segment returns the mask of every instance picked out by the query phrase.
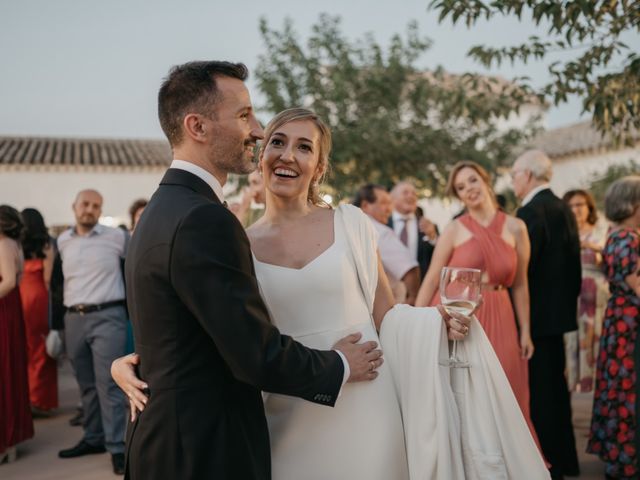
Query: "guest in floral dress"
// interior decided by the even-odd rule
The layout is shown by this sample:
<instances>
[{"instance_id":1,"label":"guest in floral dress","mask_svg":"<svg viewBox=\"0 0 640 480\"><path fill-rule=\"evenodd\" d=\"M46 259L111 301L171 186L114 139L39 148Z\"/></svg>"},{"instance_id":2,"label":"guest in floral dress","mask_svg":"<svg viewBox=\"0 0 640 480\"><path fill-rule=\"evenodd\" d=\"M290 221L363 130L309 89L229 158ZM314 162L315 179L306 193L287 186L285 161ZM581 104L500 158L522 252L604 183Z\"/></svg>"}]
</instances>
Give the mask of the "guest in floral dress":
<instances>
[{"instance_id":1,"label":"guest in floral dress","mask_svg":"<svg viewBox=\"0 0 640 480\"><path fill-rule=\"evenodd\" d=\"M581 249L582 279L581 290L578 302L578 330L564 334L567 369L567 382L570 389L582 392L592 392L595 373L595 361L597 357L605 307L609 296L606 280L602 271L602 252L606 239L606 224L598 223L598 214L592 194L584 190L569 190L562 198L568 204L575 216L580 235Z\"/></svg>"},{"instance_id":2,"label":"guest in floral dress","mask_svg":"<svg viewBox=\"0 0 640 480\"><path fill-rule=\"evenodd\" d=\"M640 266L639 262L640 240L640 176L629 176L614 182L607 191L605 202L605 212L608 218L616 224L609 236L603 252L603 264L611 294L606 310L598 357L592 419L587 451L598 455L606 464L606 479L637 479L639 474L636 453L636 373L634 357L636 342L637 325L640 313Z\"/></svg>"}]
</instances>

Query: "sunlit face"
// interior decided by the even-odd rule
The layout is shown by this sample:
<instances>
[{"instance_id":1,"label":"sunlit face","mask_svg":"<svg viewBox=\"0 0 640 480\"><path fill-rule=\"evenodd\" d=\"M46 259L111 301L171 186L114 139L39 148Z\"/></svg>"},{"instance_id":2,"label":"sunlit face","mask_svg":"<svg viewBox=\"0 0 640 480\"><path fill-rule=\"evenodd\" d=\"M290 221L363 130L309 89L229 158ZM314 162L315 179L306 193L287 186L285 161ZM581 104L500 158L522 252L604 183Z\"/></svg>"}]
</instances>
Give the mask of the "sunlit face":
<instances>
[{"instance_id":1,"label":"sunlit face","mask_svg":"<svg viewBox=\"0 0 640 480\"><path fill-rule=\"evenodd\" d=\"M266 145L260 159L260 167L262 171L266 190L278 196L289 198L300 196L307 197L310 184L322 174L319 165L320 132L314 123L310 120L300 120L287 123L274 130L270 138L266 139Z\"/></svg>"},{"instance_id":2,"label":"sunlit face","mask_svg":"<svg viewBox=\"0 0 640 480\"><path fill-rule=\"evenodd\" d=\"M579 225L584 225L587 221L589 214L589 209L588 205L587 200L583 195L579 194L575 194L568 200L568 204L575 216L576 220Z\"/></svg>"},{"instance_id":3,"label":"sunlit face","mask_svg":"<svg viewBox=\"0 0 640 480\"><path fill-rule=\"evenodd\" d=\"M88 190L80 192L77 197L72 206L77 225L89 229L93 228L97 224L102 212L102 206L103 200L101 195L97 192Z\"/></svg>"},{"instance_id":4,"label":"sunlit face","mask_svg":"<svg viewBox=\"0 0 640 480\"><path fill-rule=\"evenodd\" d=\"M417 194L414 186L409 183L402 183L394 188L392 197L393 203L393 208L401 214L406 215L415 213L417 206Z\"/></svg>"},{"instance_id":5,"label":"sunlit face","mask_svg":"<svg viewBox=\"0 0 640 480\"><path fill-rule=\"evenodd\" d=\"M375 202L371 203L364 201L362 204L362 210L379 222L386 225L392 212L392 200L390 194L383 189L375 189L374 191L376 199Z\"/></svg>"},{"instance_id":6,"label":"sunlit face","mask_svg":"<svg viewBox=\"0 0 640 480\"><path fill-rule=\"evenodd\" d=\"M265 187L264 183L263 178L259 170L255 170L249 175L248 179L250 191L252 196L252 200L258 204L265 204Z\"/></svg>"},{"instance_id":7,"label":"sunlit face","mask_svg":"<svg viewBox=\"0 0 640 480\"><path fill-rule=\"evenodd\" d=\"M524 198L530 189L529 184L531 176L531 172L525 168L522 162L516 161L511 169L510 174L513 190L517 198L522 199Z\"/></svg>"},{"instance_id":8,"label":"sunlit face","mask_svg":"<svg viewBox=\"0 0 640 480\"><path fill-rule=\"evenodd\" d=\"M476 207L483 204L489 197L489 188L481 176L475 169L468 167L464 167L457 172L454 179L453 186L457 196L464 204L468 208Z\"/></svg>"},{"instance_id":9,"label":"sunlit face","mask_svg":"<svg viewBox=\"0 0 640 480\"><path fill-rule=\"evenodd\" d=\"M246 174L251 172L255 167L253 161L256 142L263 137L263 131L254 115L249 93L244 83L239 79L223 76L217 78L216 83L219 97L219 101L215 106L213 115L209 118L202 117L203 126L208 133L207 140L209 147L209 159L215 168L219 168L226 173Z\"/></svg>"}]
</instances>

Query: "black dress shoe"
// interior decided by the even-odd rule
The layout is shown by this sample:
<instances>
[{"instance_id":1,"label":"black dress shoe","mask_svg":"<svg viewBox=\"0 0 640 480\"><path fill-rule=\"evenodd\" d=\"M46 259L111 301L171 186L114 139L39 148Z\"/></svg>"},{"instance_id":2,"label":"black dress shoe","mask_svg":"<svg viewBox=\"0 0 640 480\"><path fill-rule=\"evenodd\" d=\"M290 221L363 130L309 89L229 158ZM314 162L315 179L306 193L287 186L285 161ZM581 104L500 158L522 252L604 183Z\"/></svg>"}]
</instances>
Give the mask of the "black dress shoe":
<instances>
[{"instance_id":1,"label":"black dress shoe","mask_svg":"<svg viewBox=\"0 0 640 480\"><path fill-rule=\"evenodd\" d=\"M58 456L61 458L72 458L86 455L91 454L95 454L104 453L106 450L103 445L97 446L93 446L87 443L82 439L77 445L71 448L59 451Z\"/></svg>"},{"instance_id":2,"label":"black dress shoe","mask_svg":"<svg viewBox=\"0 0 640 480\"><path fill-rule=\"evenodd\" d=\"M125 457L123 453L113 453L111 458L113 469L114 474L119 475L124 475L125 471Z\"/></svg>"}]
</instances>

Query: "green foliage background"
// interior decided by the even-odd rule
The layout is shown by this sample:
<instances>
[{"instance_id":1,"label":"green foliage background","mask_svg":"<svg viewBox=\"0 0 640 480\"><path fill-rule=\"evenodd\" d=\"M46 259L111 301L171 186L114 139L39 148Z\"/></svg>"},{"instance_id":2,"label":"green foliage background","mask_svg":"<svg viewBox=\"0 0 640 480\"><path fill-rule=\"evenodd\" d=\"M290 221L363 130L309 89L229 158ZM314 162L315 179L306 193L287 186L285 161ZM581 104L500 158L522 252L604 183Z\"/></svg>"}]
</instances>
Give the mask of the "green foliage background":
<instances>
[{"instance_id":1,"label":"green foliage background","mask_svg":"<svg viewBox=\"0 0 640 480\"><path fill-rule=\"evenodd\" d=\"M317 112L332 129L334 146L331 158L332 170L326 191L338 199L347 197L366 181L388 185L407 178L411 178L426 196L441 194L451 165L462 159L473 159L491 171L512 161L511 150L534 132L533 124L522 130L496 131L495 118L507 116L532 98L526 91L494 78L449 75L440 67L426 72L415 65L432 42L420 34L416 23L409 24L404 34L393 37L388 48L383 48L371 34L350 42L342 32L339 18L323 14L308 34L305 42L301 41L291 20L286 20L280 29L271 27L264 18L259 24L266 51L260 57L256 73L258 85L267 100L262 109L271 114L296 106L304 106Z\"/></svg>"}]
</instances>

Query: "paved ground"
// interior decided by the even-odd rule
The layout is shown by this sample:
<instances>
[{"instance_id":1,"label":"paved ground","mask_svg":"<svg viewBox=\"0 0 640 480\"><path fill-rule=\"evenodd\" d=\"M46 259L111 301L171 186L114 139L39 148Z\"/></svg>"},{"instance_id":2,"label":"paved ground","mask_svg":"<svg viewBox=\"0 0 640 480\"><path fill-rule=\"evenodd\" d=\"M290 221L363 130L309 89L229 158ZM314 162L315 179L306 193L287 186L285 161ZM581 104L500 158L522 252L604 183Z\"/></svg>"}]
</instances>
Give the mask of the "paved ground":
<instances>
[{"instance_id":1,"label":"paved ground","mask_svg":"<svg viewBox=\"0 0 640 480\"><path fill-rule=\"evenodd\" d=\"M61 406L59 414L55 418L37 419L35 425L36 433L34 438L20 445L18 453L19 457L15 463L0 466L0 480L109 480L117 478L112 472L109 454L94 455L73 459L58 459L57 450L75 445L82 435L81 427L70 427L67 420L73 415L78 399L77 387L67 366L61 370L59 379ZM573 403L577 445L579 452L584 452L591 405L591 398L585 394L574 395ZM583 480L599 480L604 477L602 464L596 457L584 453L580 453L582 475L576 478Z\"/></svg>"}]
</instances>

